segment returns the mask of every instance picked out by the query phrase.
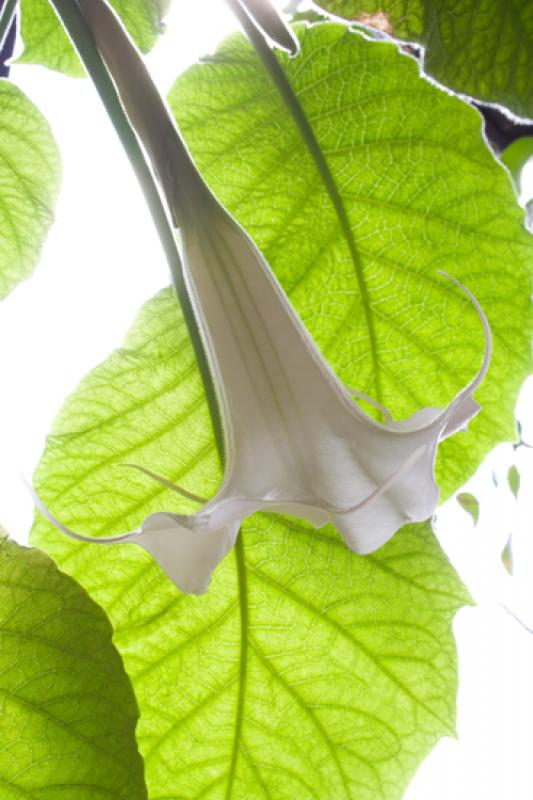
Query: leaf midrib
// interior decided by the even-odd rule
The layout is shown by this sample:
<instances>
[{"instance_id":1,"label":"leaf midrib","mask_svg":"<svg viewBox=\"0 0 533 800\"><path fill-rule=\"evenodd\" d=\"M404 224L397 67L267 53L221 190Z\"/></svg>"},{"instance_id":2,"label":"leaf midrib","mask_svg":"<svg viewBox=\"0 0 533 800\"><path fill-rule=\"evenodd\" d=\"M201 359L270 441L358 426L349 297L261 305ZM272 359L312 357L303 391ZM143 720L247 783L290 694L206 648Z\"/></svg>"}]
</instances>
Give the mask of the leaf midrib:
<instances>
[{"instance_id":1,"label":"leaf midrib","mask_svg":"<svg viewBox=\"0 0 533 800\"><path fill-rule=\"evenodd\" d=\"M248 641L249 619L247 570L246 566L242 528L238 534L234 550L236 559L241 627L240 645L239 682L235 727L230 767L225 798L231 800L237 765L242 731L248 668Z\"/></svg>"}]
</instances>

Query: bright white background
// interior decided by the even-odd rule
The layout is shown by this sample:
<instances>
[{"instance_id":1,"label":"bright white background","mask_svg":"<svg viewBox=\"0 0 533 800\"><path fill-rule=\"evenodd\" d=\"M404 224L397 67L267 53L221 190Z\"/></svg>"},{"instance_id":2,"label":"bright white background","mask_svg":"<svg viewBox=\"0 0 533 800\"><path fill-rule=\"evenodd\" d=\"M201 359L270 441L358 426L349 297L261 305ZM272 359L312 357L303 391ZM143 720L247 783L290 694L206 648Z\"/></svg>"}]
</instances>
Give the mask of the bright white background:
<instances>
[{"instance_id":1,"label":"bright white background","mask_svg":"<svg viewBox=\"0 0 533 800\"><path fill-rule=\"evenodd\" d=\"M2 376L0 427L0 522L20 541L25 543L32 518L32 502L17 477L20 472L30 477L44 445L44 437L64 397L74 389L80 378L119 344L142 302L168 283L167 269L140 194L126 161L89 83L71 80L36 67L14 66L11 77L42 110L51 123L63 157L63 186L54 224L34 278L18 288L0 307L0 372ZM460 674L457 740L444 738L421 767L404 800L529 800L533 797L533 636L505 610L504 605L533 629L533 450L501 445L466 488L481 499L481 517L476 527L454 499L439 509L437 527L440 540L478 604L459 613L454 625L459 650ZM222 0L190 0L186 16L179 17L184 4L178 2L167 19L168 31L148 59L150 68L164 93L181 70L213 48L219 39L235 25ZM522 392L518 410L525 440L533 442L533 380ZM523 480L518 503L505 484L509 464L517 463ZM503 568L500 555L511 533L515 565L512 577Z\"/></svg>"}]
</instances>

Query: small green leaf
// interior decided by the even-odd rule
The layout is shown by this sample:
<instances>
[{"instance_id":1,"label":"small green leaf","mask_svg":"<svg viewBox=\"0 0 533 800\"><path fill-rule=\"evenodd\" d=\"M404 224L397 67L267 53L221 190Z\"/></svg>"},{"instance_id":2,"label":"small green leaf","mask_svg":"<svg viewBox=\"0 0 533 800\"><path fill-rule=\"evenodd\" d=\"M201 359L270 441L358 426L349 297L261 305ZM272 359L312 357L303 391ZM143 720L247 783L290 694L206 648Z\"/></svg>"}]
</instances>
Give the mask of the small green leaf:
<instances>
[{"instance_id":1,"label":"small green leaf","mask_svg":"<svg viewBox=\"0 0 533 800\"><path fill-rule=\"evenodd\" d=\"M0 536L0 782L2 799L85 800L147 800L142 764L134 738L138 711L132 689L121 660L111 640L111 627L104 613L71 578L61 573L47 556L37 550L24 548Z\"/></svg>"},{"instance_id":2,"label":"small green leaf","mask_svg":"<svg viewBox=\"0 0 533 800\"><path fill-rule=\"evenodd\" d=\"M327 18L324 14L320 13L315 9L306 9L308 10L298 11L292 15L291 20L293 23L300 22L306 22L313 23L325 21Z\"/></svg>"},{"instance_id":3,"label":"small green leaf","mask_svg":"<svg viewBox=\"0 0 533 800\"><path fill-rule=\"evenodd\" d=\"M457 495L457 500L459 504L471 517L476 526L479 519L479 502L475 496L470 493L462 492Z\"/></svg>"},{"instance_id":4,"label":"small green leaf","mask_svg":"<svg viewBox=\"0 0 533 800\"><path fill-rule=\"evenodd\" d=\"M512 465L509 469L507 475L507 479L509 487L515 498L517 499L520 488L520 483L521 481L520 474L516 465Z\"/></svg>"},{"instance_id":5,"label":"small green leaf","mask_svg":"<svg viewBox=\"0 0 533 800\"><path fill-rule=\"evenodd\" d=\"M521 137L510 144L500 155L500 159L510 171L518 191L521 189L521 174L524 166L533 156L533 137Z\"/></svg>"},{"instance_id":6,"label":"small green leaf","mask_svg":"<svg viewBox=\"0 0 533 800\"><path fill-rule=\"evenodd\" d=\"M48 0L21 0L21 33L24 44L24 50L17 63L39 64L74 77L83 77L85 72L71 43ZM154 45L161 30L162 16L165 10L161 8L161 0L110 0L125 26L141 51L148 52Z\"/></svg>"},{"instance_id":7,"label":"small green leaf","mask_svg":"<svg viewBox=\"0 0 533 800\"><path fill-rule=\"evenodd\" d=\"M60 184L60 163L59 154L48 124L44 117L19 89L8 81L0 80L0 299L4 298L19 282L30 275L39 258L41 247L53 219L53 211Z\"/></svg>"},{"instance_id":8,"label":"small green leaf","mask_svg":"<svg viewBox=\"0 0 533 800\"><path fill-rule=\"evenodd\" d=\"M502 552L501 559L504 566L507 572L512 576L514 569L514 563L512 547L512 535L510 535L505 547Z\"/></svg>"},{"instance_id":9,"label":"small green leaf","mask_svg":"<svg viewBox=\"0 0 533 800\"><path fill-rule=\"evenodd\" d=\"M475 374L483 354L480 320L460 292L436 272L445 269L473 291L488 316L495 342L491 370L475 397L484 408L465 433L454 435L440 446L437 464L438 482L445 496L455 492L471 476L489 450L500 441L515 438L514 407L520 384L531 371L533 240L527 233L509 176L499 166L482 140L480 116L471 107L420 78L416 63L389 44L371 42L339 25L322 24L297 27L302 47L299 59L279 57L325 156L351 226L356 250L351 249L323 182L282 100L251 48L240 35L227 40L217 54L180 76L168 98L195 160L211 187L257 242L324 355L344 383L378 399L401 419L426 406L444 407Z\"/></svg>"},{"instance_id":10,"label":"small green leaf","mask_svg":"<svg viewBox=\"0 0 533 800\"><path fill-rule=\"evenodd\" d=\"M317 0L317 5L337 16L383 30L400 40L419 43L426 49L424 68L429 75L455 91L491 103L500 103L522 117L533 117L533 6L529 0L419 0Z\"/></svg>"},{"instance_id":11,"label":"small green leaf","mask_svg":"<svg viewBox=\"0 0 533 800\"><path fill-rule=\"evenodd\" d=\"M245 522L241 549L229 554L217 571L207 595L182 597L145 552L134 546L79 546L39 519L31 535L89 590L108 612L114 626L114 640L124 658L140 707L139 745L144 756L150 797L174 800L197 798L304 800L319 798L399 800L417 765L441 735L454 733L457 658L450 626L453 615L469 599L427 525L406 527L382 550L364 559L351 553L331 526L316 531L307 523L263 513ZM85 379L60 412L35 479L44 502L68 525L96 535L134 528L153 510L189 511L197 507L123 462L150 468L200 495L212 495L220 479L217 458L201 383L191 345L173 293L165 291L145 306L124 346Z\"/></svg>"}]
</instances>

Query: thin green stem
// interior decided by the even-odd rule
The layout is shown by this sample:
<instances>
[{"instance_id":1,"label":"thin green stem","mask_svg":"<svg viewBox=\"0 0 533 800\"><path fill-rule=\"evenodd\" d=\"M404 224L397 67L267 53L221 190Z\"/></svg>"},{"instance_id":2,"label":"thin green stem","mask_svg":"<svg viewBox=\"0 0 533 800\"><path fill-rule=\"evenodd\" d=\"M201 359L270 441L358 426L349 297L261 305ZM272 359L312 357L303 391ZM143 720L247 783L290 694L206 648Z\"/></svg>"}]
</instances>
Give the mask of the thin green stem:
<instances>
[{"instance_id":1,"label":"thin green stem","mask_svg":"<svg viewBox=\"0 0 533 800\"><path fill-rule=\"evenodd\" d=\"M231 800L238 760L244 716L244 710L248 670L248 639L249 619L248 596L248 580L242 529L240 529L238 535L234 549L236 558L239 595L240 619L240 646L239 685L237 703L236 719L233 739L232 754L228 776L228 781L225 796L226 800Z\"/></svg>"},{"instance_id":2,"label":"thin green stem","mask_svg":"<svg viewBox=\"0 0 533 800\"><path fill-rule=\"evenodd\" d=\"M17 4L17 0L6 0L4 7L0 11L0 51L3 46L7 35L10 29L15 13Z\"/></svg>"},{"instance_id":3,"label":"thin green stem","mask_svg":"<svg viewBox=\"0 0 533 800\"><path fill-rule=\"evenodd\" d=\"M373 376L377 401L381 400L381 389L377 341L369 294L362 265L344 203L323 152L306 115L284 71L260 30L255 25L238 0L225 0L234 13L265 67L292 117L314 161L337 215L341 229L347 244L356 275L366 319L373 365Z\"/></svg>"},{"instance_id":4,"label":"thin green stem","mask_svg":"<svg viewBox=\"0 0 533 800\"><path fill-rule=\"evenodd\" d=\"M49 0L71 39L96 89L119 138L141 187L169 265L173 281L194 349L205 391L220 459L223 461L224 441L220 415L211 373L194 312L184 281L183 268L173 231L153 174L147 162L136 135L124 111L113 82L94 42L93 38L82 14L74 0Z\"/></svg>"}]
</instances>

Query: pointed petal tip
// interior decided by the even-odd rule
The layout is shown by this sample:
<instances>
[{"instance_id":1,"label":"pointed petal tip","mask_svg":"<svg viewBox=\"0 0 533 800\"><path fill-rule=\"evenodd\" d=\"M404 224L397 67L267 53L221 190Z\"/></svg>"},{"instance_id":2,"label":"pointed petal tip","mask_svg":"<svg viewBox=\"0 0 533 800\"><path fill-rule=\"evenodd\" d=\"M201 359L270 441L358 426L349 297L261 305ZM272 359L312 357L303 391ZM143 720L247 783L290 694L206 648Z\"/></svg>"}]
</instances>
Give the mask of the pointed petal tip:
<instances>
[{"instance_id":1,"label":"pointed petal tip","mask_svg":"<svg viewBox=\"0 0 533 800\"><path fill-rule=\"evenodd\" d=\"M271 0L238 0L241 6L261 30L265 34L274 42L276 46L286 51L292 58L298 54L300 47L299 42L290 26L276 7L272 5Z\"/></svg>"},{"instance_id":2,"label":"pointed petal tip","mask_svg":"<svg viewBox=\"0 0 533 800\"><path fill-rule=\"evenodd\" d=\"M138 535L137 531L130 532L110 537L96 537L84 535L73 530L64 525L48 508L41 499L30 482L22 475L23 482L33 498L35 504L40 512L56 529L70 538L84 543L97 544L113 544L134 541L134 538Z\"/></svg>"},{"instance_id":3,"label":"pointed petal tip","mask_svg":"<svg viewBox=\"0 0 533 800\"><path fill-rule=\"evenodd\" d=\"M266 32L276 47L288 53L288 55L292 58L296 57L300 51L300 46L299 42L289 29L287 28L274 35L271 31Z\"/></svg>"},{"instance_id":4,"label":"pointed petal tip","mask_svg":"<svg viewBox=\"0 0 533 800\"><path fill-rule=\"evenodd\" d=\"M201 496L197 495L178 485L148 468L132 463L123 463L122 466L136 470L169 489L192 501L202 505L207 504L208 499Z\"/></svg>"},{"instance_id":5,"label":"pointed petal tip","mask_svg":"<svg viewBox=\"0 0 533 800\"><path fill-rule=\"evenodd\" d=\"M30 482L23 476L21 477L42 515L59 531L71 539L87 544L108 545L112 544L131 543L141 546L158 564L167 577L185 594L201 595L208 589L214 570L233 546L237 537L240 523L227 525L222 529L211 530L201 529L195 530L182 524L188 517L161 512L157 512L147 517L139 530L110 537L92 537L77 532L64 525L48 508L41 499Z\"/></svg>"},{"instance_id":6,"label":"pointed petal tip","mask_svg":"<svg viewBox=\"0 0 533 800\"><path fill-rule=\"evenodd\" d=\"M482 323L485 340L485 353L482 366L478 374L476 386L479 384L485 375L489 365L492 354L492 344L493 346L492 334L487 317L481 305L472 291L456 278L445 271L440 269L436 271L442 276L453 283L460 288L463 292L467 296L477 312Z\"/></svg>"},{"instance_id":7,"label":"pointed petal tip","mask_svg":"<svg viewBox=\"0 0 533 800\"><path fill-rule=\"evenodd\" d=\"M288 52L291 57L295 57L299 54L300 50L300 46L298 41L295 37L293 38L292 39L292 43L290 47L289 49L288 47Z\"/></svg>"},{"instance_id":8,"label":"pointed petal tip","mask_svg":"<svg viewBox=\"0 0 533 800\"><path fill-rule=\"evenodd\" d=\"M458 432L466 432L471 419L479 413L483 407L468 394L461 401L454 410L451 416L447 421L445 426L441 433L440 437L441 441Z\"/></svg>"},{"instance_id":9,"label":"pointed petal tip","mask_svg":"<svg viewBox=\"0 0 533 800\"><path fill-rule=\"evenodd\" d=\"M465 405L468 405L467 398L470 397L471 403L471 416L473 416L479 411L480 407L471 397L474 392L480 385L484 379L489 368L492 355L493 340L489 322L481 305L470 289L469 289L458 280L444 271L438 269L438 273L458 286L466 295L474 307L481 321L485 340L485 349L483 359L481 365L476 374L473 378L456 397L449 408L454 407L454 416L457 416L457 411L462 407L465 412ZM465 418L462 425L456 425L450 433L465 428L469 418ZM446 435L451 435L447 432L448 426L445 427Z\"/></svg>"}]
</instances>

